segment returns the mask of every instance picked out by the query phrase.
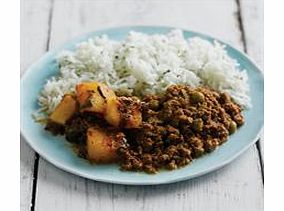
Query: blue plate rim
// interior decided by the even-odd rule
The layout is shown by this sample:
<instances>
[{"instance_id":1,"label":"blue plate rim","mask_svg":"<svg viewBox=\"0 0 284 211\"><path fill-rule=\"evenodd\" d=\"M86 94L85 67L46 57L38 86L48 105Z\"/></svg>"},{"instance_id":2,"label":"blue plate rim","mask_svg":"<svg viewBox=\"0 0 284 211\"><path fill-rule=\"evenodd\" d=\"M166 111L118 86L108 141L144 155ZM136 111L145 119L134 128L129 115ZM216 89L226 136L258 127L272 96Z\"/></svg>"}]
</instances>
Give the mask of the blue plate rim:
<instances>
[{"instance_id":1,"label":"blue plate rim","mask_svg":"<svg viewBox=\"0 0 284 211\"><path fill-rule=\"evenodd\" d=\"M263 121L258 133L253 140L249 140L249 144L248 144L228 159L204 170L198 173L187 176L177 177L179 178L168 179L156 181L138 182L116 180L114 179L106 179L97 177L93 177L87 174L79 172L60 163L50 157L46 156L44 152L33 144L32 137L28 137L25 133L22 123L22 114L21 117L20 132L22 136L32 149L33 149L43 158L56 167L65 171L79 176L85 178L101 182L116 184L129 185L153 185L168 184L191 179L213 172L225 166L233 161L247 150L251 146L256 143L260 136L263 131ZM154 28L161 29L161 28L169 30L174 29L179 29L185 32L193 33L197 36L205 37L210 39L215 40L231 48L244 57L255 67L250 71L257 71L264 81L264 73L261 69L251 57L240 49L236 47L210 35L187 29L180 27L167 26L155 25L154 26L148 25L123 25L125 26L112 27L104 28L86 33L81 34L70 39L65 42L61 45L50 50L46 52L29 66L21 77L20 85L21 89L21 97L22 95L22 83L28 76L32 71L37 64L43 61L51 55L57 52L58 50L63 49L71 42L78 40L83 37L88 37L95 33L106 33L110 30L129 29L135 30L135 28L143 29L144 28ZM21 100L22 103L22 97Z\"/></svg>"}]
</instances>

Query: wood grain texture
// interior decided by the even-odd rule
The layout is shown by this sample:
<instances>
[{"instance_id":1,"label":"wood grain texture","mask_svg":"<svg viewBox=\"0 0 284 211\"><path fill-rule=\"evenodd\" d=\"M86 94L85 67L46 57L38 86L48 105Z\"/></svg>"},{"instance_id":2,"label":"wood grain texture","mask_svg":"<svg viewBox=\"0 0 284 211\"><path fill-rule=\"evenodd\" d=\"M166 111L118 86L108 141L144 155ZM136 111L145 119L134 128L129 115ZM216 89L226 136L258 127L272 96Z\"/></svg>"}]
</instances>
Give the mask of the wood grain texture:
<instances>
[{"instance_id":1,"label":"wood grain texture","mask_svg":"<svg viewBox=\"0 0 284 211\"><path fill-rule=\"evenodd\" d=\"M84 210L88 211L95 210L115 211L134 210L150 210L190 210L203 211L207 210L220 211L224 210L237 211L242 210L247 211L262 210L262 195L256 192L262 193L261 180L261 176L255 176L248 172L255 168L255 163L247 161L253 156L257 158L257 154L255 150L251 148L241 157L231 164L218 171L197 179L168 185L152 186L128 186L107 184L84 179L60 170L43 160L40 161L40 173L41 177L38 182L38 189L36 206L36 210ZM256 181L261 185L255 186Z\"/></svg>"},{"instance_id":2,"label":"wood grain texture","mask_svg":"<svg viewBox=\"0 0 284 211\"><path fill-rule=\"evenodd\" d=\"M217 211L228 210L257 211L263 209L263 188L258 154L255 144L247 152L234 162L218 171L202 177L192 180L169 185L153 186L126 186L101 183L89 180L72 175L56 168L44 160L40 158L37 186L35 209L41 211L48 210L107 210L118 211L127 209L132 210L195 210L199 211L208 210ZM206 33L222 39L240 48L243 46L237 18L236 19L237 7L236 2L232 0L198 1L128 1L124 0L120 1L109 0L105 1L87 1L62 0L54 2L50 43L51 48L56 47L73 37L86 32L119 25L167 25L190 29Z\"/></svg>"},{"instance_id":3,"label":"wood grain texture","mask_svg":"<svg viewBox=\"0 0 284 211\"><path fill-rule=\"evenodd\" d=\"M46 51L46 45L48 33L48 16L50 9L50 0L35 1L37 0L26 0L21 2L21 75L25 72L26 68ZM20 154L20 182L21 186L20 197L20 206L21 210L30 210L32 198L32 191L34 178L33 178L35 155L34 151L27 144L21 135Z\"/></svg>"},{"instance_id":4,"label":"wood grain texture","mask_svg":"<svg viewBox=\"0 0 284 211\"><path fill-rule=\"evenodd\" d=\"M247 53L252 57L262 70L263 66L263 0L240 0L241 15L244 29L244 32L247 49Z\"/></svg>"},{"instance_id":5,"label":"wood grain texture","mask_svg":"<svg viewBox=\"0 0 284 211\"><path fill-rule=\"evenodd\" d=\"M46 47L48 38L48 23L49 15L51 4L51 0L39 0L41 1L33 0L26 0L21 2L21 64L21 71L22 73L35 61L46 51Z\"/></svg>"},{"instance_id":6,"label":"wood grain texture","mask_svg":"<svg viewBox=\"0 0 284 211\"><path fill-rule=\"evenodd\" d=\"M35 152L26 144L22 136L21 138L20 149L20 199L20 204L21 210L30 210L32 195L33 178L34 164Z\"/></svg>"},{"instance_id":7,"label":"wood grain texture","mask_svg":"<svg viewBox=\"0 0 284 211\"><path fill-rule=\"evenodd\" d=\"M247 48L247 52L250 57L255 60L259 67L263 70L263 0L240 0L241 17L242 19L244 32L244 36ZM263 135L262 133L259 143L259 149L261 152L262 159L263 161L264 151L264 142Z\"/></svg>"},{"instance_id":8,"label":"wood grain texture","mask_svg":"<svg viewBox=\"0 0 284 211\"><path fill-rule=\"evenodd\" d=\"M53 24L52 25L53 29L52 33L56 33L56 45L60 45L68 39L84 33L101 29L120 26L139 25L146 25L171 26L206 33L217 38L221 38L229 43L234 45L239 48L242 48L241 35L240 31L237 29L238 25L238 21L235 17L237 10L235 0L188 0L177 0L173 1L167 0L119 0L85 0L81 1L67 0L61 0L55 3ZM233 27L236 31L230 31ZM54 23L55 19L58 23ZM64 27L60 26L64 23ZM77 22L73 23L74 19Z\"/></svg>"}]
</instances>

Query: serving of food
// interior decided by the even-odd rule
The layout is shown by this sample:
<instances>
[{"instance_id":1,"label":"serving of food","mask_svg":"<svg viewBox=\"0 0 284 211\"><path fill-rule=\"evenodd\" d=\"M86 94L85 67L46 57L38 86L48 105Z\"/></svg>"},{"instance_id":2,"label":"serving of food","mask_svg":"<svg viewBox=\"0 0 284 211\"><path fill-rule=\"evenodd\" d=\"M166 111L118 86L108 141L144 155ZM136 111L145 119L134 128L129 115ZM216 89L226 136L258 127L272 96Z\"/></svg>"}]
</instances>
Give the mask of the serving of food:
<instances>
[{"instance_id":1,"label":"serving of food","mask_svg":"<svg viewBox=\"0 0 284 211\"><path fill-rule=\"evenodd\" d=\"M249 106L247 77L245 71L238 71L236 62L229 57L223 47L217 42L213 45L207 41L197 38L185 40L180 30L175 30L166 35L148 35L131 31L127 38L121 42L110 40L105 36L98 37L79 44L75 52L65 52L59 57L60 71L61 75L48 81L39 99L42 110L48 112L47 124L45 128L55 134L64 134L67 141L73 143L79 156L97 164L101 163L118 162L123 170L144 171L148 173L156 173L160 168L174 169L187 165L195 158L213 150L227 140L229 135L235 132L237 128L245 122L241 112L243 106Z\"/></svg>"},{"instance_id":2,"label":"serving of food","mask_svg":"<svg viewBox=\"0 0 284 211\"><path fill-rule=\"evenodd\" d=\"M165 33L143 33L148 27L137 30L128 31L123 28L117 34L124 34L123 38L113 39L113 33L101 33L95 36L87 36L79 41L74 42L72 48L64 48L53 53L50 61L44 65L54 73L44 75L44 81L37 89L37 93L24 95L28 99L36 100L37 108L25 105L23 109L29 108L29 115L33 117L33 123L25 116L25 122L35 128L39 127L57 141L51 142L41 133L32 130L46 141L37 143L28 133L34 148L58 166L87 177L104 181L115 181L115 179L105 173L95 172L100 166L109 166L114 171L112 164L116 164L117 174L128 179L117 181L124 184L152 184L183 180L209 171L200 169L198 159L203 161L206 169L216 169L234 158L251 144L262 126L262 114L255 118L253 125L251 116L262 112L263 106L259 103L263 97L263 78L256 72L251 72L252 64L242 54L213 39L207 39L194 33L177 30L169 30ZM70 163L72 155L61 147L59 137L63 137L75 152L74 163ZM154 182L150 179L166 172L185 172L180 175ZM147 173L144 180L139 177L140 183L125 172ZM247 134L247 138L241 139L234 138L239 134ZM32 84L38 83L33 79L24 79ZM218 164L214 159L224 160ZM211 153L218 148L220 153ZM36 67L38 72L45 69ZM24 131L32 131L27 126ZM215 158L205 156L215 154ZM106 167L101 172L108 171ZM32 78L29 74L26 78ZM249 79L256 82L251 83ZM254 97L258 95L260 99Z\"/></svg>"}]
</instances>

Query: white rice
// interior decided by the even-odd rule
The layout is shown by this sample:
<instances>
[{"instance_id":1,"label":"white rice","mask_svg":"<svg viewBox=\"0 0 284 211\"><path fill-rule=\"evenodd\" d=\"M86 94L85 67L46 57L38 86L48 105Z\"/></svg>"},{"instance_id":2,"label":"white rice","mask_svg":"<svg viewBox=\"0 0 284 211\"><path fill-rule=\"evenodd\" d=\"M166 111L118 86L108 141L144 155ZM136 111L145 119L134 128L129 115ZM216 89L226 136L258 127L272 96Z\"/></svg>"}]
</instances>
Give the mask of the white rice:
<instances>
[{"instance_id":1,"label":"white rice","mask_svg":"<svg viewBox=\"0 0 284 211\"><path fill-rule=\"evenodd\" d=\"M137 32L130 32L125 40L119 42L110 39L105 35L91 39L87 41L78 44L75 51L66 51L58 55L59 71L59 75L48 80L45 85L39 97L39 102L41 110L49 114L53 111L65 93L73 91L76 84L83 81L97 81L104 82L114 89L129 93L142 94L158 93L164 91L170 84L186 84L194 87L202 85L205 85L217 90L229 93L237 103L245 107L250 107L249 89L246 71L238 69L238 63L228 56L224 46L217 42L212 43L198 37L191 38L187 40L184 38L181 30L174 30L166 35L148 35Z\"/></svg>"}]
</instances>

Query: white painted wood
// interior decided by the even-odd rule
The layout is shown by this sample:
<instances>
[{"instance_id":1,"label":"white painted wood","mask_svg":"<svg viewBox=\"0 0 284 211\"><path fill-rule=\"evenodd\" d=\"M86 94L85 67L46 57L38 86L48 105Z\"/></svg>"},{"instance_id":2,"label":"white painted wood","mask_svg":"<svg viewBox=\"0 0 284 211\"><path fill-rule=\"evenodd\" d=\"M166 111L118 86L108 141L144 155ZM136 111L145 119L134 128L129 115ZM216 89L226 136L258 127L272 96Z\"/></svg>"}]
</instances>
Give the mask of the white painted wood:
<instances>
[{"instance_id":1,"label":"white painted wood","mask_svg":"<svg viewBox=\"0 0 284 211\"><path fill-rule=\"evenodd\" d=\"M34 158L34 152L27 144L21 136L20 151L20 204L21 210L29 210L31 205L32 190L33 178Z\"/></svg>"},{"instance_id":2,"label":"white painted wood","mask_svg":"<svg viewBox=\"0 0 284 211\"><path fill-rule=\"evenodd\" d=\"M51 4L51 0L25 0L21 2L21 62L21 74L35 61L46 51L46 48L48 36L48 18Z\"/></svg>"},{"instance_id":3,"label":"white painted wood","mask_svg":"<svg viewBox=\"0 0 284 211\"><path fill-rule=\"evenodd\" d=\"M51 210L113 210L194 210L201 211L205 210L220 211L224 210L237 211L252 211L263 210L263 189L257 150L254 145L242 156L238 160L218 171L197 179L169 185L141 187L105 184L81 178L70 174L56 168L41 158L39 162L38 182L35 209L40 211ZM234 0L196 1L130 1L126 0L88 1L61 0L55 2L52 21L51 40L51 48L55 47L75 36L90 31L120 25L170 25L200 31L223 39L238 47L242 47L241 36L236 17L237 7Z\"/></svg>"},{"instance_id":4,"label":"white painted wood","mask_svg":"<svg viewBox=\"0 0 284 211\"><path fill-rule=\"evenodd\" d=\"M232 28L237 29L238 23L234 16L237 11L236 5L234 0L188 0L177 0L173 1L169 0L146 0L142 1L138 0L88 0L81 1L67 0L56 1L55 15L60 16L53 25L54 29L53 32L56 33L56 46L64 43L69 38L88 32L106 28L131 25L145 25L172 26L202 32L213 36L217 38L221 38L229 43L234 45L239 48L242 48L241 35L239 31L230 31ZM74 19L77 23L72 23ZM60 27L62 23L65 27Z\"/></svg>"},{"instance_id":5,"label":"white painted wood","mask_svg":"<svg viewBox=\"0 0 284 211\"><path fill-rule=\"evenodd\" d=\"M48 21L48 15L50 7L49 0L43 1L30 0L26 0L21 2L21 74L23 74L28 66L36 59L40 56L45 52L46 48ZM21 188L20 197L21 195L20 204L21 210L30 210L30 206L32 193L33 175L34 162L35 154L33 150L28 146L23 137L21 137L20 152L20 182Z\"/></svg>"},{"instance_id":6,"label":"white painted wood","mask_svg":"<svg viewBox=\"0 0 284 211\"><path fill-rule=\"evenodd\" d=\"M256 62L262 69L263 65L263 0L240 0L241 13L243 21L244 30L245 32L245 37L247 48L247 52Z\"/></svg>"},{"instance_id":7,"label":"white painted wood","mask_svg":"<svg viewBox=\"0 0 284 211\"><path fill-rule=\"evenodd\" d=\"M250 57L253 58L260 68L263 69L263 0L240 0L241 13L242 17L244 30L245 34L245 39L247 47L247 52ZM263 135L262 133L260 144L260 148L262 156L264 156L264 150Z\"/></svg>"},{"instance_id":8,"label":"white painted wood","mask_svg":"<svg viewBox=\"0 0 284 211\"><path fill-rule=\"evenodd\" d=\"M257 183L261 184L261 177L250 173L255 167L256 163L248 161L253 157L257 160L257 154L255 148L251 148L243 155L231 164L218 171L197 179L168 185L152 186L133 186L115 185L96 182L78 177L65 172L57 168L43 160L40 161L40 176L37 197L36 210L80 210L89 211L93 210L116 211L122 211L129 210L133 211L140 210L154 211L159 210L189 210L204 211L209 209L215 211L229 210L232 211L255 211L262 210L263 204L262 188L261 185L254 185Z\"/></svg>"}]
</instances>

